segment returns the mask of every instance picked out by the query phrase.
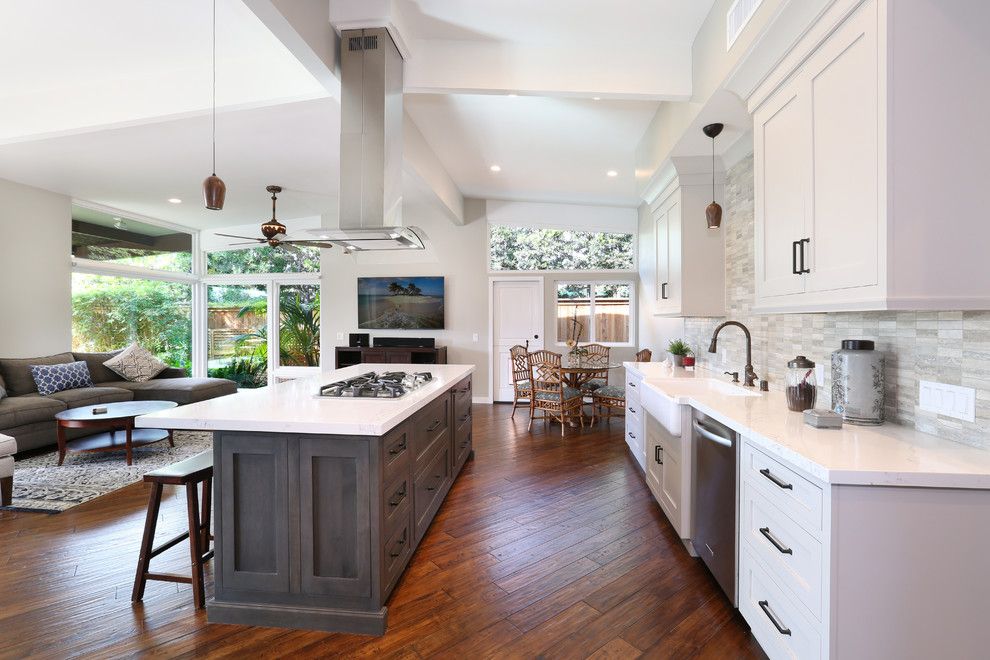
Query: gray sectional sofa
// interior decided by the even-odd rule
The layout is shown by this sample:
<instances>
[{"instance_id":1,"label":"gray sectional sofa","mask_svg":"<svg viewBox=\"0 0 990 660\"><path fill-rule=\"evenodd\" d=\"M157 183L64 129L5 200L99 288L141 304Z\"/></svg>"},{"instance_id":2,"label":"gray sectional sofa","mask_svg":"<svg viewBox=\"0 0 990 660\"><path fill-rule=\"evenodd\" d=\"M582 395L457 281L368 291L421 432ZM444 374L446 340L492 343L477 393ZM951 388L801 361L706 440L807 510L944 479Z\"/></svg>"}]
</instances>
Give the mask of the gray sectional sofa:
<instances>
[{"instance_id":1,"label":"gray sectional sofa","mask_svg":"<svg viewBox=\"0 0 990 660\"><path fill-rule=\"evenodd\" d=\"M55 414L66 409L131 400L164 400L173 401L181 405L218 397L236 392L236 383L225 379L211 378L188 378L182 369L169 368L147 382L128 382L102 364L120 351L102 353L62 353L46 357L10 359L0 357L0 385L6 389L8 395L0 400L0 434L15 438L18 452L56 444ZM68 363L76 361L86 361L95 386L63 391L43 397L38 394L30 369L31 365Z\"/></svg>"}]
</instances>

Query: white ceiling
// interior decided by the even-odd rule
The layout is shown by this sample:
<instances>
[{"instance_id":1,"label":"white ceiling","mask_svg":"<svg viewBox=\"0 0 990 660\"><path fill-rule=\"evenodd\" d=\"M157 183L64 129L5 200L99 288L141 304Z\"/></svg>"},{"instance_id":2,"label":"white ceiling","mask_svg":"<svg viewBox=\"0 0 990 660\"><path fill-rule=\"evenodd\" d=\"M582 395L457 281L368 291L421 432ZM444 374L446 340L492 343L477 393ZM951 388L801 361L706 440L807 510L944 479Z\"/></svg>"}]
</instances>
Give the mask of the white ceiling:
<instances>
[{"instance_id":1,"label":"white ceiling","mask_svg":"<svg viewBox=\"0 0 990 660\"><path fill-rule=\"evenodd\" d=\"M210 108L212 91L211 40L212 3L207 0L85 0L4 0L0 5L0 63L0 142L167 116L201 112ZM278 100L323 97L327 93L248 8L239 0L217 0L217 102L219 106L246 106L268 104Z\"/></svg>"},{"instance_id":2,"label":"white ceiling","mask_svg":"<svg viewBox=\"0 0 990 660\"><path fill-rule=\"evenodd\" d=\"M645 101L620 101L522 96L406 94L404 106L465 196L483 198L627 205L637 205L633 167L635 147L657 109L657 103ZM501 172L492 173L489 168L495 163L501 167ZM607 177L607 170L615 170L619 176Z\"/></svg>"},{"instance_id":3,"label":"white ceiling","mask_svg":"<svg viewBox=\"0 0 990 660\"><path fill-rule=\"evenodd\" d=\"M283 185L278 216L287 220L335 212L339 173L339 104L299 61L299 51L280 42L270 20L279 4L256 0L218 0L217 172L229 186L225 210L217 213L203 209L200 183L210 172L210 2L206 0L4 0L0 5L0 60L17 66L0 66L0 177L67 194L83 200L194 227L213 228L256 223L269 215L267 184ZM690 96L691 42L714 0L331 0L331 9L349 6L356 13L373 4L398 9L412 53L406 63L406 110L465 197L635 206L634 151L661 100ZM263 23L250 8L267 7Z\"/></svg>"},{"instance_id":4,"label":"white ceiling","mask_svg":"<svg viewBox=\"0 0 990 660\"><path fill-rule=\"evenodd\" d=\"M193 227L220 227L262 221L270 216L270 198L264 187L272 183L286 188L279 200L279 216L288 219L335 211L339 176L339 105L329 98L226 113L217 118L217 172L228 186L224 211L206 211L202 197L202 179L210 174L209 116L201 116L0 146L0 177L55 191L122 210ZM180 205L166 202L173 197L183 200Z\"/></svg>"}]
</instances>

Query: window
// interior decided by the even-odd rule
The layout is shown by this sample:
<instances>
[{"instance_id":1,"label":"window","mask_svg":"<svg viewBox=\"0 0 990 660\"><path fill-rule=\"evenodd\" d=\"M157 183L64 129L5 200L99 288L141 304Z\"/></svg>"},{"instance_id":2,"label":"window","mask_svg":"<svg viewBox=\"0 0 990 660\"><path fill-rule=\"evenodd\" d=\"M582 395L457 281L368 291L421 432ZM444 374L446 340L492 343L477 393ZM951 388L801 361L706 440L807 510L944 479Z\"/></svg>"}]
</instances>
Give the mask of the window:
<instances>
[{"instance_id":1,"label":"window","mask_svg":"<svg viewBox=\"0 0 990 660\"><path fill-rule=\"evenodd\" d=\"M316 284L304 284L300 285L280 285L279 290L279 365L284 366L307 367L318 367L320 362L320 286Z\"/></svg>"},{"instance_id":2,"label":"window","mask_svg":"<svg viewBox=\"0 0 990 660\"><path fill-rule=\"evenodd\" d=\"M72 210L72 255L76 258L172 272L192 273L192 234L133 220L127 217L73 205Z\"/></svg>"},{"instance_id":3,"label":"window","mask_svg":"<svg viewBox=\"0 0 990 660\"><path fill-rule=\"evenodd\" d=\"M268 299L267 287L262 285L210 285L207 289L207 344L208 376L232 379L242 388L262 387L268 384L268 325L267 321Z\"/></svg>"},{"instance_id":4,"label":"window","mask_svg":"<svg viewBox=\"0 0 990 660\"><path fill-rule=\"evenodd\" d=\"M254 248L211 252L207 256L207 274L312 273L320 273L320 249L312 247L300 247L292 251L264 246Z\"/></svg>"},{"instance_id":5,"label":"window","mask_svg":"<svg viewBox=\"0 0 990 660\"><path fill-rule=\"evenodd\" d=\"M72 276L72 350L86 352L99 352L120 349L136 341L170 366L190 369L192 360L191 285L182 283L74 272Z\"/></svg>"},{"instance_id":6,"label":"window","mask_svg":"<svg viewBox=\"0 0 990 660\"><path fill-rule=\"evenodd\" d=\"M557 342L563 343L572 338L581 343L598 343L614 345L631 344L631 318L633 285L628 282L559 282L557 286Z\"/></svg>"},{"instance_id":7,"label":"window","mask_svg":"<svg viewBox=\"0 0 990 660\"><path fill-rule=\"evenodd\" d=\"M523 228L492 224L489 229L490 253L490 270L495 271L578 271L601 270L634 270L634 234L584 231L548 228Z\"/></svg>"}]
</instances>

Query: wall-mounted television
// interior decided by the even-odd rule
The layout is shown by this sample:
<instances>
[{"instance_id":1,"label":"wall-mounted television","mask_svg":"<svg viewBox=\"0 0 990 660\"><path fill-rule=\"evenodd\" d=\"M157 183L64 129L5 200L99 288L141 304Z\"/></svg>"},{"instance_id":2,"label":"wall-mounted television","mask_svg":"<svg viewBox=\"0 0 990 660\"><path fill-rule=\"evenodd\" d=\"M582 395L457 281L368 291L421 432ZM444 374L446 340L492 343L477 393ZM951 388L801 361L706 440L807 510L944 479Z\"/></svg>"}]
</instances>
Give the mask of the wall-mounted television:
<instances>
[{"instance_id":1,"label":"wall-mounted television","mask_svg":"<svg viewBox=\"0 0 990 660\"><path fill-rule=\"evenodd\" d=\"M444 329L444 277L360 277L358 281L358 325L362 329Z\"/></svg>"}]
</instances>

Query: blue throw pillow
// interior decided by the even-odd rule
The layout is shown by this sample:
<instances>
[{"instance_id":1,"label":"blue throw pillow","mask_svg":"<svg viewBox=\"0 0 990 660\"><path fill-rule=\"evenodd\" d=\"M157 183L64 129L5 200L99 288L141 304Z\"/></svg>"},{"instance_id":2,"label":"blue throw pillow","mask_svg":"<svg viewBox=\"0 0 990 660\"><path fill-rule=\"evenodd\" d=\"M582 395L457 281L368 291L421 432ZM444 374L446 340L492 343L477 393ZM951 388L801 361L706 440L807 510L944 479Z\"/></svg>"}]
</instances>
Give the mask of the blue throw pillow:
<instances>
[{"instance_id":1,"label":"blue throw pillow","mask_svg":"<svg viewBox=\"0 0 990 660\"><path fill-rule=\"evenodd\" d=\"M30 369L39 394L45 396L62 391L73 389L90 387L94 386L86 361L77 361L70 363L43 365L32 365Z\"/></svg>"}]
</instances>

